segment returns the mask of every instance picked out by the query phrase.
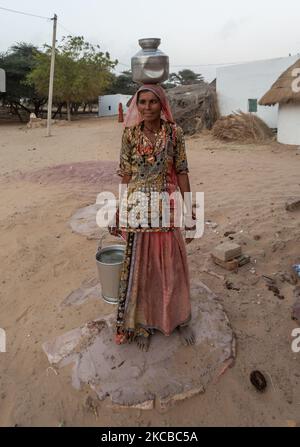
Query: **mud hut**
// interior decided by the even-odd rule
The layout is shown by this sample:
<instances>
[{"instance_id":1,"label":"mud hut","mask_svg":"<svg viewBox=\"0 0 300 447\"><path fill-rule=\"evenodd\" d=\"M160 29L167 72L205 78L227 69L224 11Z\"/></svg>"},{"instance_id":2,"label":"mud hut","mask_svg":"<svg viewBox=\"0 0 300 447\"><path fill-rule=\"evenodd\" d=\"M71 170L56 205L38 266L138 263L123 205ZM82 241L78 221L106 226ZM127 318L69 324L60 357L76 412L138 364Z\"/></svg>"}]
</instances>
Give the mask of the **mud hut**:
<instances>
[{"instance_id":1,"label":"mud hut","mask_svg":"<svg viewBox=\"0 0 300 447\"><path fill-rule=\"evenodd\" d=\"M277 137L278 142L285 144L300 145L300 59L299 59L284 72L280 76L272 86L259 101L259 105L268 106L279 105L278 114L278 122L277 126L278 130Z\"/></svg>"}]
</instances>

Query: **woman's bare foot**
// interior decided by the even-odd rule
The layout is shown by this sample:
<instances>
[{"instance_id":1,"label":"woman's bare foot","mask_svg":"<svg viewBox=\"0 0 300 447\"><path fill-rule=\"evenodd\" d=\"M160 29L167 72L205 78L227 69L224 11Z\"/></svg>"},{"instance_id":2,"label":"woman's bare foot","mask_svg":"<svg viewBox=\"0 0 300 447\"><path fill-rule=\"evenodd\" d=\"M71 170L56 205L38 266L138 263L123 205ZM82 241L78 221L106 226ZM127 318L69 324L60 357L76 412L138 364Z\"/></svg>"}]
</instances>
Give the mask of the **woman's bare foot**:
<instances>
[{"instance_id":1,"label":"woman's bare foot","mask_svg":"<svg viewBox=\"0 0 300 447\"><path fill-rule=\"evenodd\" d=\"M136 337L135 340L140 350L144 351L148 351L150 343L151 335L147 336L147 337L140 335Z\"/></svg>"},{"instance_id":2,"label":"woman's bare foot","mask_svg":"<svg viewBox=\"0 0 300 447\"><path fill-rule=\"evenodd\" d=\"M186 346L195 344L195 339L194 334L190 326L178 326L178 328L177 328L180 334L180 336L182 343Z\"/></svg>"}]
</instances>

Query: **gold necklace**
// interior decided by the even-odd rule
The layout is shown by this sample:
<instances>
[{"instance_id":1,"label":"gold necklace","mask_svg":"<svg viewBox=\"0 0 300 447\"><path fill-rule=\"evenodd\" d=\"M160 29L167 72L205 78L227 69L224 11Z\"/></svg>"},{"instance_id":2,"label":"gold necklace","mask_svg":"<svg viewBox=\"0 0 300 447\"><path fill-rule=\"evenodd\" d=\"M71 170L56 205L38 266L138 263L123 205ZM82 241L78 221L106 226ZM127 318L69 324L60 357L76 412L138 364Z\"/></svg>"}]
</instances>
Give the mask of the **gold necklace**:
<instances>
[{"instance_id":1,"label":"gold necklace","mask_svg":"<svg viewBox=\"0 0 300 447\"><path fill-rule=\"evenodd\" d=\"M161 129L161 123L160 121L160 125L159 129L155 130L152 129L146 126L145 122L143 123L144 127L145 128L150 132L154 134L156 137L158 133Z\"/></svg>"},{"instance_id":2,"label":"gold necklace","mask_svg":"<svg viewBox=\"0 0 300 447\"><path fill-rule=\"evenodd\" d=\"M160 129L156 130L155 131L149 128L145 125L143 126L150 132L156 135L158 134L156 133L158 133Z\"/></svg>"}]
</instances>

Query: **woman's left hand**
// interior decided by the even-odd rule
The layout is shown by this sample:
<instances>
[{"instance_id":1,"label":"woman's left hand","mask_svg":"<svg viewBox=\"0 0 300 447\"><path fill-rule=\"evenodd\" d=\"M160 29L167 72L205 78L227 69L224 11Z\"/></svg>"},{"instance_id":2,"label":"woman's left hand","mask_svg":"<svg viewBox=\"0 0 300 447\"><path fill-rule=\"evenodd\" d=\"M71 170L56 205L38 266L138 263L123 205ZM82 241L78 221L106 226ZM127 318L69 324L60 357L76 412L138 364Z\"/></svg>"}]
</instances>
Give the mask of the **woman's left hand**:
<instances>
[{"instance_id":1,"label":"woman's left hand","mask_svg":"<svg viewBox=\"0 0 300 447\"><path fill-rule=\"evenodd\" d=\"M191 227L186 225L185 227L185 231L195 231L196 229L196 224L195 224ZM186 244L187 244L191 243L194 239L195 238L185 238L185 240ZM196 219L196 215L194 211L192 211L192 218L194 222Z\"/></svg>"}]
</instances>

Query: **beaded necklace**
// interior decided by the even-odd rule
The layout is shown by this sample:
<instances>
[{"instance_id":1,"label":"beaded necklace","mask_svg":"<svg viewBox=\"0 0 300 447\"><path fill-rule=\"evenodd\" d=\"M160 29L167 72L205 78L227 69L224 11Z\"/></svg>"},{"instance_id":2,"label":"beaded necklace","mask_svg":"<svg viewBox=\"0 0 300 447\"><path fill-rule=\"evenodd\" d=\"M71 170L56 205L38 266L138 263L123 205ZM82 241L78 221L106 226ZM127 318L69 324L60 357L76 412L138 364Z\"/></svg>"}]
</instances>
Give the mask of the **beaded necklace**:
<instances>
[{"instance_id":1,"label":"beaded necklace","mask_svg":"<svg viewBox=\"0 0 300 447\"><path fill-rule=\"evenodd\" d=\"M142 132L142 127L140 130L139 140L138 142L137 151L140 155L144 157L144 160L147 160L148 163L153 164L155 161L155 154L161 152L161 148L165 148L167 135L165 126L162 122L162 127L158 133L158 137L154 143ZM144 142L145 138L149 144L145 145Z\"/></svg>"}]
</instances>

